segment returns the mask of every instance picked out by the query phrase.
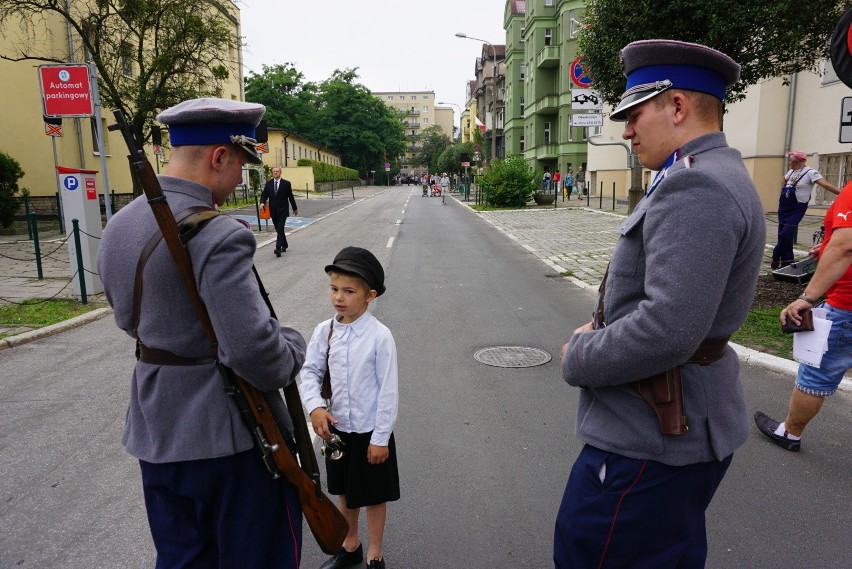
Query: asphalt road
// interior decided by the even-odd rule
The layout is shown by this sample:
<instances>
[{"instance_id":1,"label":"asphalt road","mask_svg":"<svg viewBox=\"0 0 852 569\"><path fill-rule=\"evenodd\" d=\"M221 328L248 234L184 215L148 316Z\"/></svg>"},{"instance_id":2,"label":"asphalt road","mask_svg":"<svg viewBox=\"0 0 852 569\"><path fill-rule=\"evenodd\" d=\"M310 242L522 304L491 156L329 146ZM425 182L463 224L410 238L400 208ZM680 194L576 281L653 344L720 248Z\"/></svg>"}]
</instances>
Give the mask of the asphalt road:
<instances>
[{"instance_id":1,"label":"asphalt road","mask_svg":"<svg viewBox=\"0 0 852 569\"><path fill-rule=\"evenodd\" d=\"M386 266L388 292L375 302L373 312L394 332L399 354L401 402L397 436L403 498L390 506L384 549L389 568L550 568L553 521L571 463L581 447L573 435L577 391L560 381L556 356L569 331L588 319L593 296L554 274L545 264L452 200L447 205L404 186L352 204L289 235L290 249L278 260L266 244L256 253L256 262L280 319L309 336L317 323L331 315L323 268L344 245L369 247ZM154 555L143 508L137 463L120 447L133 349L132 342L107 318L74 330L0 352L0 568L140 568L153 566ZM809 429L801 454L786 453L764 440L756 430L738 454L707 515L711 568L852 568L851 398L848 392L831 399ZM743 377L751 408L782 416L792 379L760 368L744 366ZM499 346L530 346L550 353L555 359L536 367L513 369L485 366L472 357L477 350ZM303 567L318 567L324 558L305 527Z\"/></svg>"}]
</instances>

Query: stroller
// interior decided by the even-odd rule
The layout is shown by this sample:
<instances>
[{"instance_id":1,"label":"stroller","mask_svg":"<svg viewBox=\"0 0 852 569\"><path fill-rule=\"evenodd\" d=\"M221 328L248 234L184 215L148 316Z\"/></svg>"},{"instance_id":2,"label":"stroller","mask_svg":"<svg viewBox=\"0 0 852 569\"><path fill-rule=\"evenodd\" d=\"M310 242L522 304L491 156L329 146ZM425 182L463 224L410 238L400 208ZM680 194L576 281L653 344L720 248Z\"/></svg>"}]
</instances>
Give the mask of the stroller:
<instances>
[{"instance_id":1,"label":"stroller","mask_svg":"<svg viewBox=\"0 0 852 569\"><path fill-rule=\"evenodd\" d=\"M436 197L442 196L441 195L441 188L439 184L440 183L433 183L431 189L431 196Z\"/></svg>"}]
</instances>

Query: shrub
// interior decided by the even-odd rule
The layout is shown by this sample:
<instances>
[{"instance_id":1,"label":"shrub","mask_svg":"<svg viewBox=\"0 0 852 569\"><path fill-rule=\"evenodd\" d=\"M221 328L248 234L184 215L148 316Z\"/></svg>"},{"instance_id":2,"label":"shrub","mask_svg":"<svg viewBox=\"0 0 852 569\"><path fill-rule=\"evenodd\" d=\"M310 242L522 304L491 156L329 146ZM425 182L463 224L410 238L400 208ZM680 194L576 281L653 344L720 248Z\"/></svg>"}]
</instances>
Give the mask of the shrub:
<instances>
[{"instance_id":1,"label":"shrub","mask_svg":"<svg viewBox=\"0 0 852 569\"><path fill-rule=\"evenodd\" d=\"M19 205L18 201L15 196L18 191L18 180L23 177L24 173L19 164L15 159L0 151L0 227L7 228L13 224L15 215L18 209Z\"/></svg>"},{"instance_id":2,"label":"shrub","mask_svg":"<svg viewBox=\"0 0 852 569\"><path fill-rule=\"evenodd\" d=\"M511 155L503 159L497 159L493 161L492 165L479 179L480 186L485 192L487 205L498 207L522 206L531 199L532 194L537 187L538 181L541 176L538 171L529 167L522 155Z\"/></svg>"},{"instance_id":3,"label":"shrub","mask_svg":"<svg viewBox=\"0 0 852 569\"><path fill-rule=\"evenodd\" d=\"M358 171L353 169L334 165L323 162L307 159L298 159L297 166L310 166L313 170L315 183L356 180L359 179Z\"/></svg>"}]
</instances>

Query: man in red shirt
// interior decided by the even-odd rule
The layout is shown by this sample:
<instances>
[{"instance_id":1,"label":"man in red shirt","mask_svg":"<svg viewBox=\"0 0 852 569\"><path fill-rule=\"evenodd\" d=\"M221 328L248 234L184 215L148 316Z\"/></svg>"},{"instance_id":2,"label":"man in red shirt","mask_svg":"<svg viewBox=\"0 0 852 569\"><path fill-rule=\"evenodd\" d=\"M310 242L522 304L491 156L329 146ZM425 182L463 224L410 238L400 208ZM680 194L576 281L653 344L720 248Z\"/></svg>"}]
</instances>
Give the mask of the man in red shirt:
<instances>
[{"instance_id":1,"label":"man in red shirt","mask_svg":"<svg viewBox=\"0 0 852 569\"><path fill-rule=\"evenodd\" d=\"M827 212L824 219L825 239L821 245L813 248L809 254L820 259L817 270L801 296L779 313L782 325L789 318L796 324L800 324L802 311L813 307L825 293L827 299L822 304L827 310L827 317L832 323L828 341L828 350L824 354L819 368L800 363L796 383L790 399L788 414L784 422L780 424L760 411L755 414L754 419L760 431L776 444L789 451L799 451L801 446L801 436L805 427L818 413L826 397L834 394L846 371L852 367L852 272L852 182L848 182Z\"/></svg>"}]
</instances>

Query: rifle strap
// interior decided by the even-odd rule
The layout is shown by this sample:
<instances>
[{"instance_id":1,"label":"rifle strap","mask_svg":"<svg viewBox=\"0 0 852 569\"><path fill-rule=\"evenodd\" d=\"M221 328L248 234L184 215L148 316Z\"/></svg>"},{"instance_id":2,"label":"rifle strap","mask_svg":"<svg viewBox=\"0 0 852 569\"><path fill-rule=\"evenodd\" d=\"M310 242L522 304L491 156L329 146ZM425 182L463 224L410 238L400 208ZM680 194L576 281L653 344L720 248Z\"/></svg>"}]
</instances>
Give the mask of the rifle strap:
<instances>
[{"instance_id":1,"label":"rifle strap","mask_svg":"<svg viewBox=\"0 0 852 569\"><path fill-rule=\"evenodd\" d=\"M330 327L327 340L328 342L328 347L326 355L326 367L321 386L321 397L327 401L325 402L330 402L332 396L332 392L329 366L330 348L330 343L333 332L333 323L335 319L333 316L330 323Z\"/></svg>"}]
</instances>

